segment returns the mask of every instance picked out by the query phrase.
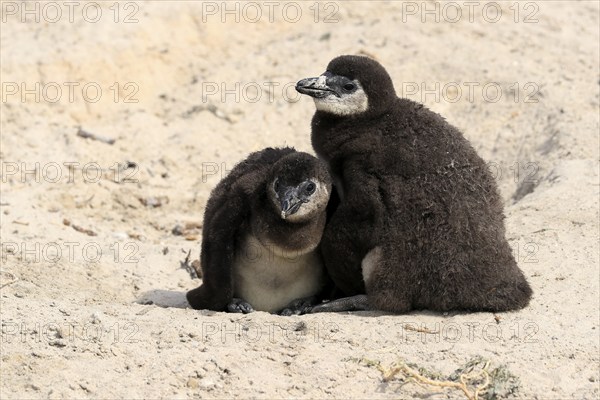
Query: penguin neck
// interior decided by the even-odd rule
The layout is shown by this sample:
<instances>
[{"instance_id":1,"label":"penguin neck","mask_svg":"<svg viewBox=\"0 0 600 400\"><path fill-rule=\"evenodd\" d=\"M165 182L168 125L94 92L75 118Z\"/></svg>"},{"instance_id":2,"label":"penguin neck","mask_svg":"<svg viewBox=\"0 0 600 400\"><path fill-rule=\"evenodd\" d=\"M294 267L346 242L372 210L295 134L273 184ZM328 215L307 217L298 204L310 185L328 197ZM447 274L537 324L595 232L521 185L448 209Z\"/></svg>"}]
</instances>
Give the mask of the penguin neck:
<instances>
[{"instance_id":1,"label":"penguin neck","mask_svg":"<svg viewBox=\"0 0 600 400\"><path fill-rule=\"evenodd\" d=\"M370 114L363 114L353 117L339 117L325 112L317 111L314 116L312 122L312 127L311 140L313 148L318 156L328 163L332 175L339 178L342 174L343 164L344 160L348 160L354 155L358 155L362 157L366 154L370 153L373 147L373 143L379 140L378 132L373 132L370 128L373 124L373 119L381 119L385 118L386 112L377 113L375 118Z\"/></svg>"},{"instance_id":2,"label":"penguin neck","mask_svg":"<svg viewBox=\"0 0 600 400\"><path fill-rule=\"evenodd\" d=\"M261 208L260 211L251 217L250 232L263 246L267 247L275 248L282 253L293 254L298 256L313 251L318 245L320 241L324 230L326 219L326 213L323 212L306 221L292 222L282 219L279 213L267 208ZM269 203L263 202L264 206Z\"/></svg>"}]
</instances>

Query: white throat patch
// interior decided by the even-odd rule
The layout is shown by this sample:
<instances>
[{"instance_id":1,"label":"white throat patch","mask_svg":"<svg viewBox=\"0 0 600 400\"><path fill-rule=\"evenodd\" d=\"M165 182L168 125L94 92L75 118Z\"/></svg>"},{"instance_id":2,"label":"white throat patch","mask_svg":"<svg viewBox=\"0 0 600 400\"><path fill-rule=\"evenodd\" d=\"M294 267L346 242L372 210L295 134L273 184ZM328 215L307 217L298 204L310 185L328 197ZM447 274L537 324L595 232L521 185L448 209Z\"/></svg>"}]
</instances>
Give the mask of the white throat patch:
<instances>
[{"instance_id":1,"label":"white throat patch","mask_svg":"<svg viewBox=\"0 0 600 400\"><path fill-rule=\"evenodd\" d=\"M365 112L368 108L368 97L359 82L355 80L353 83L358 87L353 93L345 94L339 97L332 93L323 98L314 98L315 105L318 110L342 116L352 115ZM325 76L320 76L316 86L318 87L321 79L325 80Z\"/></svg>"}]
</instances>

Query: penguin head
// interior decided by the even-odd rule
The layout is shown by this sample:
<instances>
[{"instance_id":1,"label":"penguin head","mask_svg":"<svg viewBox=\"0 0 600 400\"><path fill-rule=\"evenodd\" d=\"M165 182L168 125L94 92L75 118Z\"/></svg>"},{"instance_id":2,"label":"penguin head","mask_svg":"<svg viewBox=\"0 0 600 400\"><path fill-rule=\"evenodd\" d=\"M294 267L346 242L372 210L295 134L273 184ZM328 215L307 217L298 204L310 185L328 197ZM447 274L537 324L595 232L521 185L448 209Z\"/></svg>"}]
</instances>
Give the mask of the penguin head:
<instances>
[{"instance_id":1,"label":"penguin head","mask_svg":"<svg viewBox=\"0 0 600 400\"><path fill-rule=\"evenodd\" d=\"M296 91L313 97L317 110L340 116L353 116L376 115L386 111L396 98L395 92L391 78L381 64L370 58L362 56L343 55L332 60L327 67L327 71L318 77L302 79L296 84Z\"/></svg>"},{"instance_id":2,"label":"penguin head","mask_svg":"<svg viewBox=\"0 0 600 400\"><path fill-rule=\"evenodd\" d=\"M267 181L267 193L273 207L282 220L293 223L308 221L325 211L331 191L331 179L325 164L313 156L306 153L294 152L283 157L273 165L270 177Z\"/></svg>"}]
</instances>

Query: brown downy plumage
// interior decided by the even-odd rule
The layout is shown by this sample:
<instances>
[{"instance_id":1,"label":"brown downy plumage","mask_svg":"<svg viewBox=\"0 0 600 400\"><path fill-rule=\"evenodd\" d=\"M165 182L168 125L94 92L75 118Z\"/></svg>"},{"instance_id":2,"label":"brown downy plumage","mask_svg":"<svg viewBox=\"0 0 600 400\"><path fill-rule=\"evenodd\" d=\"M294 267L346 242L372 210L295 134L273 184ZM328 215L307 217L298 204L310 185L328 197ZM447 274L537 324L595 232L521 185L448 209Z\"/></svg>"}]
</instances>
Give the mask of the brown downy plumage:
<instances>
[{"instance_id":1,"label":"brown downy plumage","mask_svg":"<svg viewBox=\"0 0 600 400\"><path fill-rule=\"evenodd\" d=\"M312 144L318 156L327 162L342 200L327 226L321 244L326 268L336 285L348 296L367 293L368 308L407 313L411 309L502 311L520 309L528 304L532 291L515 261L505 235L503 208L496 184L485 163L459 131L440 116L415 102L397 97L390 76L379 63L366 57L342 56L331 61L324 75L298 81L297 90L314 98L317 109L312 121ZM315 311L341 310L318 306ZM362 308L351 302L345 309Z\"/></svg>"}]
</instances>

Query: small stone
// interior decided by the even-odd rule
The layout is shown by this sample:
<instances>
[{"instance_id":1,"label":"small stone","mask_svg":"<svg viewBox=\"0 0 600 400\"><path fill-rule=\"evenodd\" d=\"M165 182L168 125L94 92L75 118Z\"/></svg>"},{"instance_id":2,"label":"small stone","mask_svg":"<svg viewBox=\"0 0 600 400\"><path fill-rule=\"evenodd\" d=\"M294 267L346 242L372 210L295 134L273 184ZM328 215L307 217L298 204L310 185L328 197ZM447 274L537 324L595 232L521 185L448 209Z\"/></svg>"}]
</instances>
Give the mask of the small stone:
<instances>
[{"instance_id":1,"label":"small stone","mask_svg":"<svg viewBox=\"0 0 600 400\"><path fill-rule=\"evenodd\" d=\"M65 339L68 335L68 330L66 333L61 327L57 327L59 328L52 330L53 329L49 329L49 330L54 332L55 338L60 339Z\"/></svg>"},{"instance_id":2,"label":"small stone","mask_svg":"<svg viewBox=\"0 0 600 400\"><path fill-rule=\"evenodd\" d=\"M206 390L210 390L214 388L216 384L215 383L213 380L207 378L203 378L199 383L199 387Z\"/></svg>"},{"instance_id":3,"label":"small stone","mask_svg":"<svg viewBox=\"0 0 600 400\"><path fill-rule=\"evenodd\" d=\"M125 240L129 238L129 236L127 233L123 232L114 232L112 235L115 239L120 240Z\"/></svg>"},{"instance_id":4,"label":"small stone","mask_svg":"<svg viewBox=\"0 0 600 400\"><path fill-rule=\"evenodd\" d=\"M294 328L294 331L299 332L305 331L307 330L307 326L305 322L304 321L300 321Z\"/></svg>"},{"instance_id":5,"label":"small stone","mask_svg":"<svg viewBox=\"0 0 600 400\"><path fill-rule=\"evenodd\" d=\"M148 196L150 197L143 198L139 198L140 201L144 206L154 208L160 207L165 204L169 204L169 198L166 196Z\"/></svg>"},{"instance_id":6,"label":"small stone","mask_svg":"<svg viewBox=\"0 0 600 400\"><path fill-rule=\"evenodd\" d=\"M90 322L93 324L97 324L101 322L100 315L100 313L99 312L95 312L91 315Z\"/></svg>"},{"instance_id":7,"label":"small stone","mask_svg":"<svg viewBox=\"0 0 600 400\"><path fill-rule=\"evenodd\" d=\"M49 342L49 345L61 348L66 347L67 344L65 340L61 339L57 339Z\"/></svg>"},{"instance_id":8,"label":"small stone","mask_svg":"<svg viewBox=\"0 0 600 400\"><path fill-rule=\"evenodd\" d=\"M186 386L193 389L197 389L199 387L199 383L198 379L194 378L189 378L186 385L188 385Z\"/></svg>"},{"instance_id":9,"label":"small stone","mask_svg":"<svg viewBox=\"0 0 600 400\"><path fill-rule=\"evenodd\" d=\"M93 391L90 388L88 383L79 383L80 388L86 392L87 392L89 393Z\"/></svg>"}]
</instances>

